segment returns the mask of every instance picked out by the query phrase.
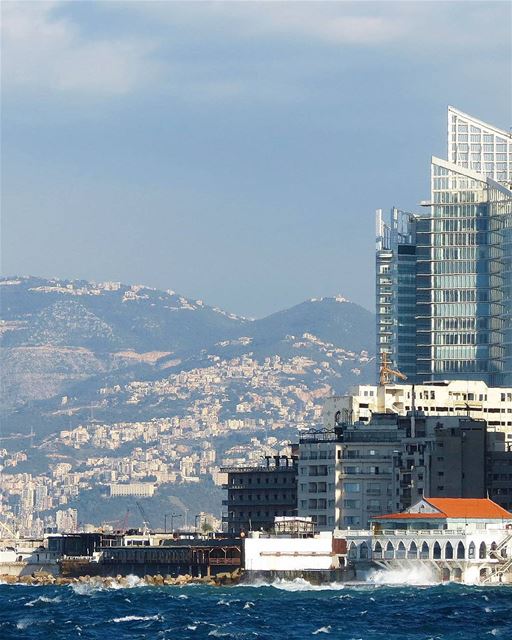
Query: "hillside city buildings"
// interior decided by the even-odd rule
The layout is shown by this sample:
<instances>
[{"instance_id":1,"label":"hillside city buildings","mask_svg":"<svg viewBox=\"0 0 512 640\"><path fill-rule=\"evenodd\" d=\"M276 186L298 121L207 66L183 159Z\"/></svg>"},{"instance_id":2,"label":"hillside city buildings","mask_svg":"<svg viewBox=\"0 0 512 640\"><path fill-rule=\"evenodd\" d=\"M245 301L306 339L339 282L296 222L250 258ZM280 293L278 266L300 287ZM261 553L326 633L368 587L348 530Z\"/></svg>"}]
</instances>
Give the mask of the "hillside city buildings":
<instances>
[{"instance_id":1,"label":"hillside city buildings","mask_svg":"<svg viewBox=\"0 0 512 640\"><path fill-rule=\"evenodd\" d=\"M482 380L490 386L512 385L512 134L448 107L448 161L433 156L431 166L431 192L429 200L422 202L425 213L412 213L393 208L386 222L381 209L377 213L376 294L378 363L384 355L413 383L449 379Z\"/></svg>"}]
</instances>

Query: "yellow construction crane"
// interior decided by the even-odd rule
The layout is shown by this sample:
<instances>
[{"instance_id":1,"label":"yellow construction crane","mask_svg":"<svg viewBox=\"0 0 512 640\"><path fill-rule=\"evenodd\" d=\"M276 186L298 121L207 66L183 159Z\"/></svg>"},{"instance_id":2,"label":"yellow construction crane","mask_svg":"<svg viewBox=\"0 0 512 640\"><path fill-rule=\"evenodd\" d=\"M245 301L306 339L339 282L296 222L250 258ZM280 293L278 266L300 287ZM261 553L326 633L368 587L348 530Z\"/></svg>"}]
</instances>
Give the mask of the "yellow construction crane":
<instances>
[{"instance_id":1,"label":"yellow construction crane","mask_svg":"<svg viewBox=\"0 0 512 640\"><path fill-rule=\"evenodd\" d=\"M12 529L4 522L0 521L0 527L7 532L12 539L18 539L19 537L19 532Z\"/></svg>"},{"instance_id":2,"label":"yellow construction crane","mask_svg":"<svg viewBox=\"0 0 512 640\"><path fill-rule=\"evenodd\" d=\"M392 377L398 378L402 380L407 380L407 376L399 371L391 369L388 359L388 354L383 351L382 356L380 371L379 382L380 385L388 385L391 381Z\"/></svg>"}]
</instances>

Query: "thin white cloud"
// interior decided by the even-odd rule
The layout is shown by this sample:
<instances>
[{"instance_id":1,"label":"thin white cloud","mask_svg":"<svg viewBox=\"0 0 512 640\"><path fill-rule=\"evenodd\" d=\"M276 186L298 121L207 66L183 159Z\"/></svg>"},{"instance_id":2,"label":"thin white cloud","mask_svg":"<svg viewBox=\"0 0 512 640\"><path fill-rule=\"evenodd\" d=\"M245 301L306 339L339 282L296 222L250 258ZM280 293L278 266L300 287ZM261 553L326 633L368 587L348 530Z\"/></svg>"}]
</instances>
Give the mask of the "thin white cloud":
<instances>
[{"instance_id":1,"label":"thin white cloud","mask_svg":"<svg viewBox=\"0 0 512 640\"><path fill-rule=\"evenodd\" d=\"M4 88L42 88L66 92L83 92L109 96L128 93L158 75L158 65L150 58L156 44L142 38L128 37L124 38L102 39L87 37L72 19L58 15L59 2L25 2L9 1L2 3L2 84Z\"/></svg>"},{"instance_id":2,"label":"thin white cloud","mask_svg":"<svg viewBox=\"0 0 512 640\"><path fill-rule=\"evenodd\" d=\"M2 81L4 89L48 89L66 93L106 96L120 95L155 87L186 100L219 101L236 98L292 100L304 92L304 76L314 72L313 47L331 47L340 65L340 50L349 49L343 60L352 66L357 64L357 53L353 54L352 48L381 52L383 56L393 53L406 59L441 58L449 64L448 55L494 57L493 64L503 69L508 64L501 53L510 43L510 6L502 2L197 2L103 2L90 4L96 12L95 21L105 17L105 24L130 24L130 30L117 28L115 36L95 35L72 10L73 3L4 1L2 5ZM218 46L231 50L232 57L214 57ZM289 58L293 50L300 51L301 58Z\"/></svg>"},{"instance_id":3,"label":"thin white cloud","mask_svg":"<svg viewBox=\"0 0 512 640\"><path fill-rule=\"evenodd\" d=\"M178 25L204 31L206 37L212 34L222 35L228 39L243 39L253 37L278 37L283 41L298 41L331 45L358 45L372 47L392 45L413 47L418 55L436 48L441 44L444 49L464 45L485 43L489 46L508 40L510 36L512 9L510 4L501 0L343 0L335 1L313 0L305 1L261 0L257 1L222 1L143 2L107 3L107 10L132 12L160 24Z\"/></svg>"}]
</instances>

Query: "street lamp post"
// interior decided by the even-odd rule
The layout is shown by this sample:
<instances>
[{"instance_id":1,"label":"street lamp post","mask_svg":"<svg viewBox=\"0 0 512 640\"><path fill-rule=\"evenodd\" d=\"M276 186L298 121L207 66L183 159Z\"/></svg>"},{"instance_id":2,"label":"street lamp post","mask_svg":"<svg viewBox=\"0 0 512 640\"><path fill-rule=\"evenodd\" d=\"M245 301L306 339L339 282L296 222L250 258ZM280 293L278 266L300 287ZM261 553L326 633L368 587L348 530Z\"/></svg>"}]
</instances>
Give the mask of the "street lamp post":
<instances>
[{"instance_id":1,"label":"street lamp post","mask_svg":"<svg viewBox=\"0 0 512 640\"><path fill-rule=\"evenodd\" d=\"M174 519L176 519L184 516L182 514L172 513L171 516L171 529L173 533L174 531Z\"/></svg>"}]
</instances>

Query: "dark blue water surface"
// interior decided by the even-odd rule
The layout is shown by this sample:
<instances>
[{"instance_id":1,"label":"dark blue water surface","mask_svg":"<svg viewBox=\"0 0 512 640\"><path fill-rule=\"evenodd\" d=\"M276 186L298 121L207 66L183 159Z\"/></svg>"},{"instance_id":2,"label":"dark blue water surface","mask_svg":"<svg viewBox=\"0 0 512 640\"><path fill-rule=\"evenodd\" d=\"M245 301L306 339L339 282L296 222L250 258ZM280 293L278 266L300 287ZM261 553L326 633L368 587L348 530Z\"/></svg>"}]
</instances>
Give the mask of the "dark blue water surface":
<instances>
[{"instance_id":1,"label":"dark blue water surface","mask_svg":"<svg viewBox=\"0 0 512 640\"><path fill-rule=\"evenodd\" d=\"M336 638L349 640L404 639L473 639L493 638L512 639L512 587L477 587L457 585L409 586L368 585L309 587L300 582L286 583L270 586L209 587L205 586L161 587L135 586L131 588L102 589L81 585L70 587L0 585L0 639L61 639L78 638L115 640L124 638L169 639L231 638L236 639Z\"/></svg>"}]
</instances>

